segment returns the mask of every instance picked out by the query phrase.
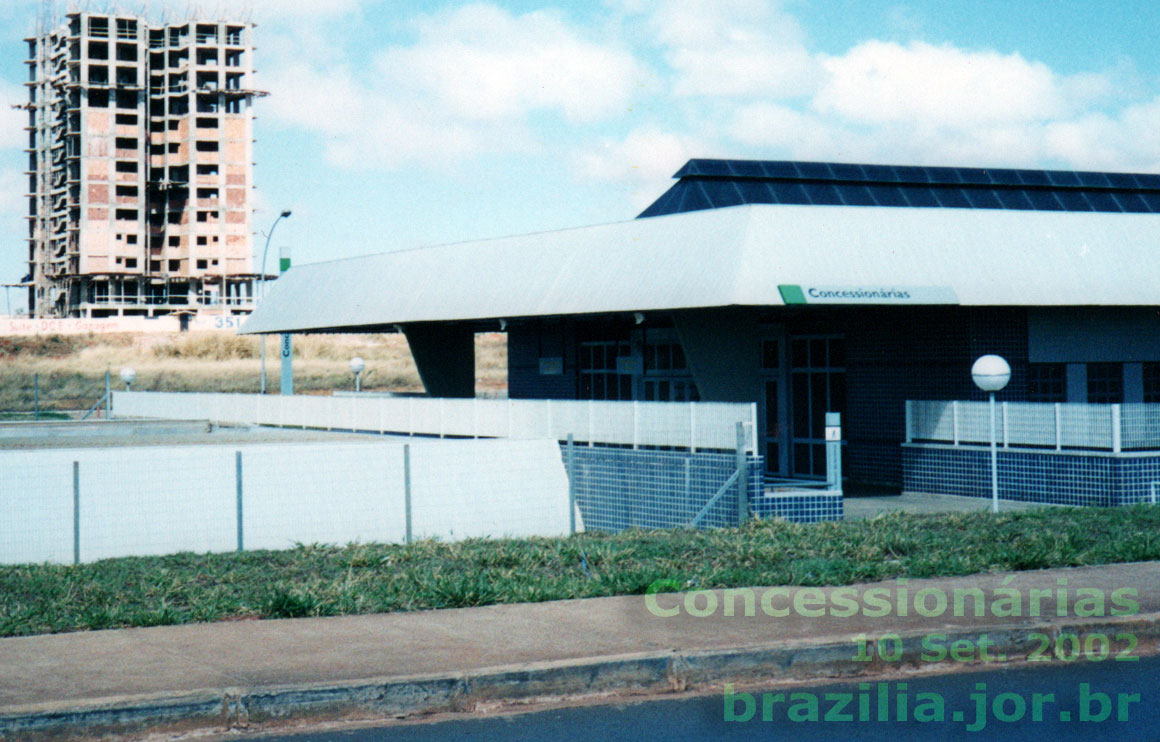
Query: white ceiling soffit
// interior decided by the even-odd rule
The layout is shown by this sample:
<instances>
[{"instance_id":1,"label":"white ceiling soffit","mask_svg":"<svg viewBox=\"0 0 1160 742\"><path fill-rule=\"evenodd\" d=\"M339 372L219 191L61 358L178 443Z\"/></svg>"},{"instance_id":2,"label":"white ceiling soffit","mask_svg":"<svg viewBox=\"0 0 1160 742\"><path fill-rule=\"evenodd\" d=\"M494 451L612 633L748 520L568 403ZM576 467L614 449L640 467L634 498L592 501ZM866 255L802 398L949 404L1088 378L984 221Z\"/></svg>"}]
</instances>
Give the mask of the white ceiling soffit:
<instances>
[{"instance_id":1,"label":"white ceiling soffit","mask_svg":"<svg viewBox=\"0 0 1160 742\"><path fill-rule=\"evenodd\" d=\"M543 233L445 245L297 266L280 278L241 330L247 334L414 322L579 314L740 305L782 305L779 284L858 290L907 287L951 294L962 305L1155 305L1160 278L1160 215L1143 214L881 207L746 205Z\"/></svg>"}]
</instances>

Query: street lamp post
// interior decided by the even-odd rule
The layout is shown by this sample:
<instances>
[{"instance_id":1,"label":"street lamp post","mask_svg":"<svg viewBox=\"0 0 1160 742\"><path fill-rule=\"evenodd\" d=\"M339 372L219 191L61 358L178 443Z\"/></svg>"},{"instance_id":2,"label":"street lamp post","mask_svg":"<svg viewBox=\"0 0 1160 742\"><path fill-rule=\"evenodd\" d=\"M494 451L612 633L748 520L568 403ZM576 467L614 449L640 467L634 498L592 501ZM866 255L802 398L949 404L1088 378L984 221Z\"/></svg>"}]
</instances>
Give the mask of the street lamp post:
<instances>
[{"instance_id":1,"label":"street lamp post","mask_svg":"<svg viewBox=\"0 0 1160 742\"><path fill-rule=\"evenodd\" d=\"M366 365L364 359L356 356L350 360L350 367L355 377L355 391L357 394L360 390L360 377Z\"/></svg>"},{"instance_id":2,"label":"street lamp post","mask_svg":"<svg viewBox=\"0 0 1160 742\"><path fill-rule=\"evenodd\" d=\"M266 260L271 239L275 229L278 223L281 219L290 217L292 212L289 210L283 210L273 224L267 235L260 268L261 272L259 297L264 299L265 288L266 264ZM266 337L263 335L261 339L261 374L260 393L265 395L267 386L266 363Z\"/></svg>"},{"instance_id":3,"label":"street lamp post","mask_svg":"<svg viewBox=\"0 0 1160 742\"><path fill-rule=\"evenodd\" d=\"M992 513L998 513L997 438L996 431L995 393L1005 387L1010 379L1011 370L1005 359L996 355L984 355L976 360L971 370L973 380L978 387L989 394L990 418L990 441L992 478Z\"/></svg>"}]
</instances>

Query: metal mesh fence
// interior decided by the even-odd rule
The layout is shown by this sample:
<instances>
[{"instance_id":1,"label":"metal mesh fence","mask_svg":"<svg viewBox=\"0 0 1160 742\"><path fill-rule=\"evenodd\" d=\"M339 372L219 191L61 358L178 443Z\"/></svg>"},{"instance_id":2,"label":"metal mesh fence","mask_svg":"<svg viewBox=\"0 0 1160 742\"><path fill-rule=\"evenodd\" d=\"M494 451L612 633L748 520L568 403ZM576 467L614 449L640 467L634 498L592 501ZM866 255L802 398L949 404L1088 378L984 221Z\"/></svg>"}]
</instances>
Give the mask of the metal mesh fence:
<instances>
[{"instance_id":1,"label":"metal mesh fence","mask_svg":"<svg viewBox=\"0 0 1160 742\"><path fill-rule=\"evenodd\" d=\"M557 442L548 440L313 443L16 450L0 452L0 563L89 561L106 557L263 548L289 548L296 543L401 542L411 533L414 538L520 537L565 535L571 531L568 483Z\"/></svg>"},{"instance_id":2,"label":"metal mesh fence","mask_svg":"<svg viewBox=\"0 0 1160 742\"><path fill-rule=\"evenodd\" d=\"M667 528L691 526L699 514L696 528L736 526L739 522L738 487L729 481L737 469L736 455L732 453L692 453L621 448L576 446L573 451L571 479L576 499L586 529L613 533L632 528ZM747 501L752 504L763 492L761 458L749 455L746 460Z\"/></svg>"},{"instance_id":3,"label":"metal mesh fence","mask_svg":"<svg viewBox=\"0 0 1160 742\"><path fill-rule=\"evenodd\" d=\"M1122 429L1122 447L1127 450L1137 450L1160 449L1160 404L1132 403L1122 405L1121 421Z\"/></svg>"},{"instance_id":4,"label":"metal mesh fence","mask_svg":"<svg viewBox=\"0 0 1160 742\"><path fill-rule=\"evenodd\" d=\"M1160 446L1160 405L1139 404L1135 405L1067 403L1038 403L1005 402L996 404L996 440L1006 447L1024 447L1103 450L1114 451L1124 448L1144 448ZM986 444L990 442L990 404L985 402L943 401L907 401L907 436L909 441L927 441L954 444Z\"/></svg>"}]
</instances>

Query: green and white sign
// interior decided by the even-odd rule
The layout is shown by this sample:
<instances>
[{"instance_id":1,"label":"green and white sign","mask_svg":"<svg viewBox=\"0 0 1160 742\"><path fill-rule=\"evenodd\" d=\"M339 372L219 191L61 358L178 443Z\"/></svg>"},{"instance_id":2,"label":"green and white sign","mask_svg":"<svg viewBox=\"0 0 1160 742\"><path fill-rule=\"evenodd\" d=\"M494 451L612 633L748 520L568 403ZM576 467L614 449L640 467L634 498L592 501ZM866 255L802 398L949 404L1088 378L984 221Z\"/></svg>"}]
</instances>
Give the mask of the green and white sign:
<instances>
[{"instance_id":1,"label":"green and white sign","mask_svg":"<svg viewBox=\"0 0 1160 742\"><path fill-rule=\"evenodd\" d=\"M895 286L870 284L855 286L827 286L786 284L778 286L779 292L784 303L788 305L807 304L875 304L908 305L959 304L958 298L952 288L943 286Z\"/></svg>"}]
</instances>

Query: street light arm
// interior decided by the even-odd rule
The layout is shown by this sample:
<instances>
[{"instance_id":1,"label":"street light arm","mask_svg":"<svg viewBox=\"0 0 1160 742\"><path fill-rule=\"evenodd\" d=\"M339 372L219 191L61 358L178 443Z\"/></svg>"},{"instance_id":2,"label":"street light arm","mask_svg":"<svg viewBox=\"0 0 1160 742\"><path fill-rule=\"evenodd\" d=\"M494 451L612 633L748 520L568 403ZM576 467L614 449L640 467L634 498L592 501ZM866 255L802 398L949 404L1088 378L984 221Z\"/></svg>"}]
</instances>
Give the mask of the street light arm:
<instances>
[{"instance_id":1,"label":"street light arm","mask_svg":"<svg viewBox=\"0 0 1160 742\"><path fill-rule=\"evenodd\" d=\"M280 213L280 214L273 224L270 230L267 234L261 264L261 269L262 281L265 282L267 256L270 243L273 234L278 224L282 219L290 216L291 212L287 210Z\"/></svg>"}]
</instances>

